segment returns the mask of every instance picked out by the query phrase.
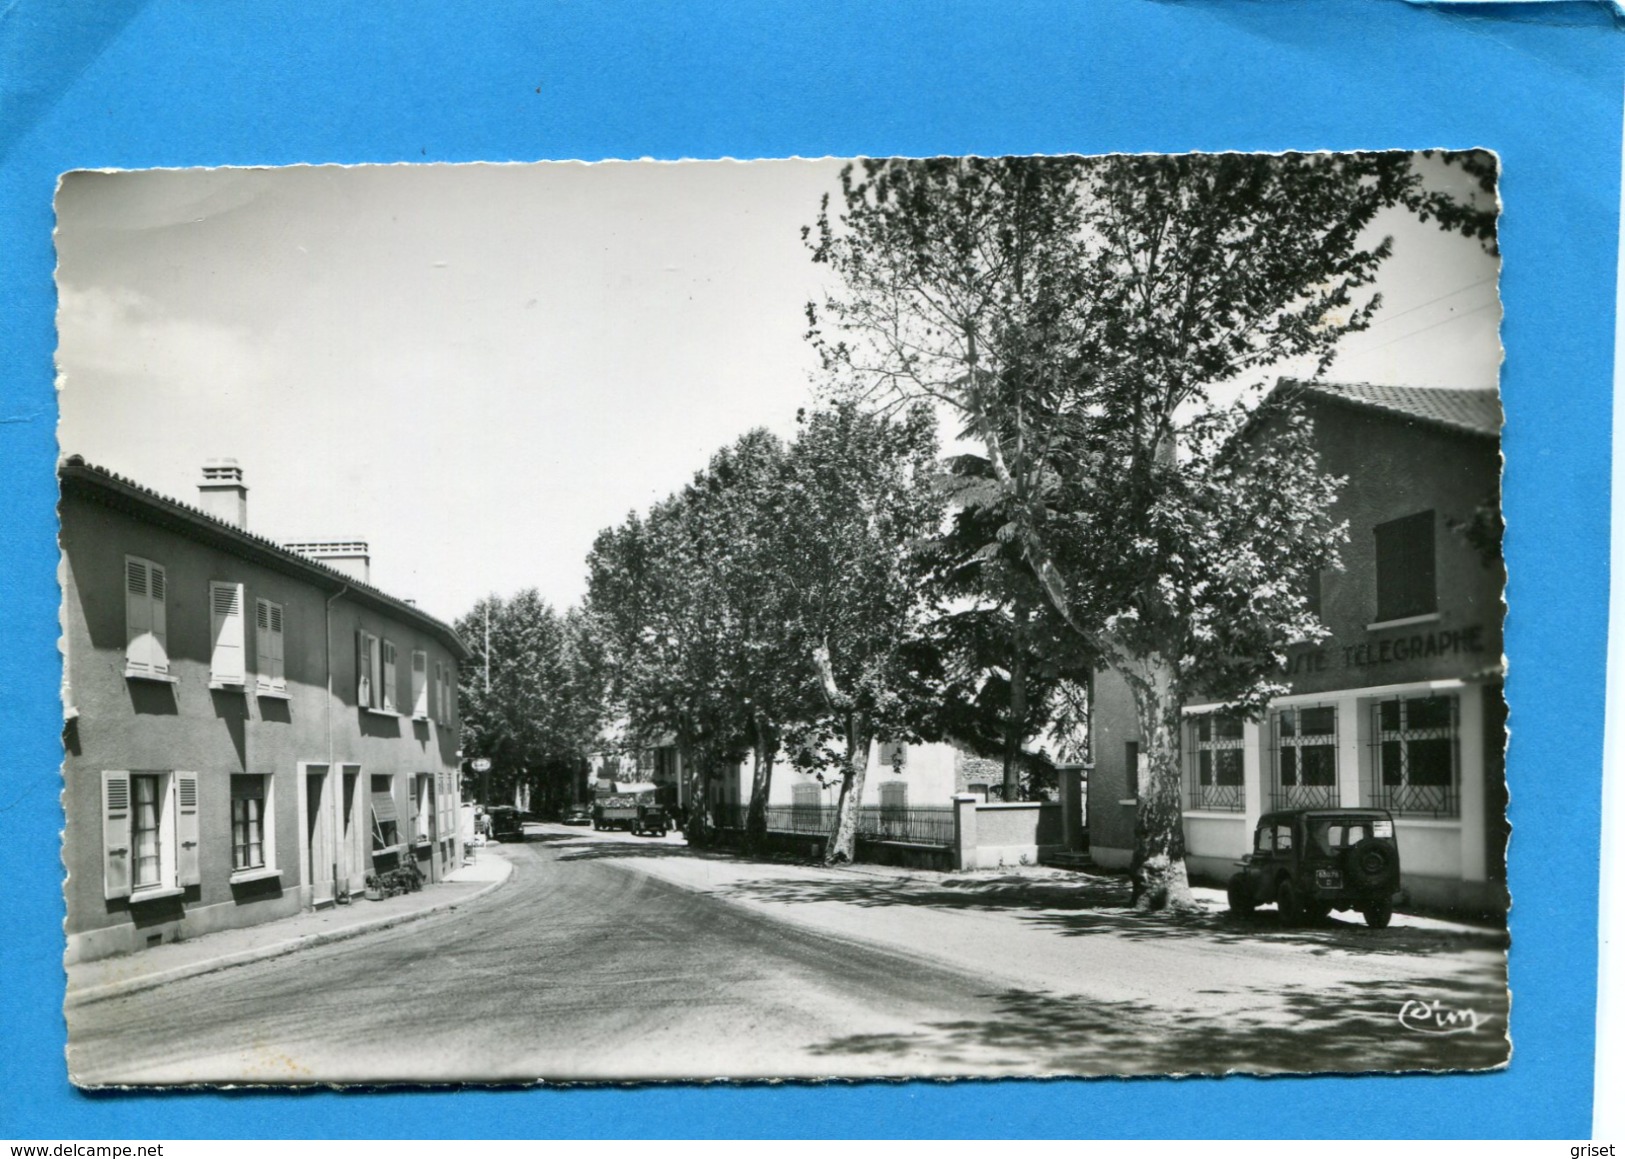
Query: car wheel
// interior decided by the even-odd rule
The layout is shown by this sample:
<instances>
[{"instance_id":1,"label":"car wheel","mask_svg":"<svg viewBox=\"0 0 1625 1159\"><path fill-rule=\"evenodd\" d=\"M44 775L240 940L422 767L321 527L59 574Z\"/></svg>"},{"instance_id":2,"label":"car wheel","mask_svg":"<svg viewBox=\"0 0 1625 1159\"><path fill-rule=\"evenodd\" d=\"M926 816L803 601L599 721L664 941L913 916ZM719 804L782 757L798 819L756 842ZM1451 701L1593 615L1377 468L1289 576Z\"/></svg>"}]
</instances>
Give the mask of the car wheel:
<instances>
[{"instance_id":1,"label":"car wheel","mask_svg":"<svg viewBox=\"0 0 1625 1159\"><path fill-rule=\"evenodd\" d=\"M1284 879L1277 886L1277 910L1283 926L1296 926L1302 918L1296 890L1290 880Z\"/></svg>"},{"instance_id":2,"label":"car wheel","mask_svg":"<svg viewBox=\"0 0 1625 1159\"><path fill-rule=\"evenodd\" d=\"M1393 912L1391 907L1385 905L1367 907L1363 912L1366 923L1370 928L1378 930L1388 928Z\"/></svg>"},{"instance_id":3,"label":"car wheel","mask_svg":"<svg viewBox=\"0 0 1625 1159\"><path fill-rule=\"evenodd\" d=\"M1229 881L1227 891L1227 899L1229 908L1232 913L1239 915L1246 915L1252 913L1255 907L1246 885L1245 877L1241 874L1236 874Z\"/></svg>"}]
</instances>

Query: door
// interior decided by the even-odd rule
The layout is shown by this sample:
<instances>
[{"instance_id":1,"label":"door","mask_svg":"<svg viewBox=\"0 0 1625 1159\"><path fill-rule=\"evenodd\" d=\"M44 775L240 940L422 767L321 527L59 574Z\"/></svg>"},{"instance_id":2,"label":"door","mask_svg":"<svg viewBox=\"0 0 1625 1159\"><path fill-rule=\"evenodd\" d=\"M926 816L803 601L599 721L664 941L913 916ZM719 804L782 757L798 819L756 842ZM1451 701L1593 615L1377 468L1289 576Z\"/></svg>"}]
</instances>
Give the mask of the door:
<instances>
[{"instance_id":1,"label":"door","mask_svg":"<svg viewBox=\"0 0 1625 1159\"><path fill-rule=\"evenodd\" d=\"M341 814L341 822L339 840L339 879L346 884L347 889L353 891L360 888L359 878L362 874L362 861L359 855L359 835L356 823L359 772L346 769L342 774L342 784L339 806Z\"/></svg>"},{"instance_id":2,"label":"door","mask_svg":"<svg viewBox=\"0 0 1625 1159\"><path fill-rule=\"evenodd\" d=\"M305 786L306 848L307 852L306 879L311 885L311 904L316 907L331 904L334 897L334 877L333 816L331 795L328 791L327 772L307 772Z\"/></svg>"}]
</instances>

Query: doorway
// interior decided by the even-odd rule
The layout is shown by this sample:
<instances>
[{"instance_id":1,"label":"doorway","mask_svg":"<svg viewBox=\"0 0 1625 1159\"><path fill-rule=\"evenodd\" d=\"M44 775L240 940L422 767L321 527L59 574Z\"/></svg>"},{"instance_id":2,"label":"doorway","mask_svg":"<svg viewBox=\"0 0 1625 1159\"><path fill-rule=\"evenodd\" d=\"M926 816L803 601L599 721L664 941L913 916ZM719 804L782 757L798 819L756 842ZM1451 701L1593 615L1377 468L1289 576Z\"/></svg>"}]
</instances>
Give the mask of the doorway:
<instances>
[{"instance_id":1,"label":"doorway","mask_svg":"<svg viewBox=\"0 0 1625 1159\"><path fill-rule=\"evenodd\" d=\"M327 783L327 770L307 771L305 781L305 810L307 862L306 879L311 888L311 905L317 908L332 904L334 900L334 866L332 802Z\"/></svg>"}]
</instances>

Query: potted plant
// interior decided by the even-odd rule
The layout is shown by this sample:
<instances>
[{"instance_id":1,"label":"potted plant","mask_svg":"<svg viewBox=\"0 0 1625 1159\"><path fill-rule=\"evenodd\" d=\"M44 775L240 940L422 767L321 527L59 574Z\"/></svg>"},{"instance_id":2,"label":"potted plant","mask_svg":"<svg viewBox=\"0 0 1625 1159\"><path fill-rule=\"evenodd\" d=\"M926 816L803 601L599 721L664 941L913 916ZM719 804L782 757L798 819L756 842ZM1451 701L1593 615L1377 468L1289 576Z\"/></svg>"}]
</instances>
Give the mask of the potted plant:
<instances>
[{"instance_id":1,"label":"potted plant","mask_svg":"<svg viewBox=\"0 0 1625 1159\"><path fill-rule=\"evenodd\" d=\"M378 873L374 871L369 871L366 876L365 883L365 897L371 901L379 901L383 899L384 893L382 881Z\"/></svg>"}]
</instances>

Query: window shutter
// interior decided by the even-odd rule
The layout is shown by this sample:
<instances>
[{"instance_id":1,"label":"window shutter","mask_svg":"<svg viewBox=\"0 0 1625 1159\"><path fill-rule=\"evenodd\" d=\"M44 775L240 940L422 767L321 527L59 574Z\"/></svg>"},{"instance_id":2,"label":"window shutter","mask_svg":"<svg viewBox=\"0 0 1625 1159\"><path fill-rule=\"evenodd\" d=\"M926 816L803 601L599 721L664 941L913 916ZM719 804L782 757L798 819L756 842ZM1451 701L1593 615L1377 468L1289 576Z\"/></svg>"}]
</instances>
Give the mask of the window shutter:
<instances>
[{"instance_id":1,"label":"window shutter","mask_svg":"<svg viewBox=\"0 0 1625 1159\"><path fill-rule=\"evenodd\" d=\"M271 688L270 658L271 648L269 637L269 602L263 599L256 599L256 685L263 691Z\"/></svg>"},{"instance_id":2,"label":"window shutter","mask_svg":"<svg viewBox=\"0 0 1625 1159\"><path fill-rule=\"evenodd\" d=\"M286 691L286 682L284 660L284 626L283 607L279 604L270 604L270 639L272 650L272 660L271 673L273 688L279 691Z\"/></svg>"},{"instance_id":3,"label":"window shutter","mask_svg":"<svg viewBox=\"0 0 1625 1159\"><path fill-rule=\"evenodd\" d=\"M246 670L244 642L243 601L243 586L239 584L221 583L210 583L210 600L212 627L211 679L213 683L237 685L244 683Z\"/></svg>"},{"instance_id":4,"label":"window shutter","mask_svg":"<svg viewBox=\"0 0 1625 1159\"><path fill-rule=\"evenodd\" d=\"M357 631L357 704L361 707L370 707L372 703L372 675L370 638L366 632Z\"/></svg>"},{"instance_id":5,"label":"window shutter","mask_svg":"<svg viewBox=\"0 0 1625 1159\"><path fill-rule=\"evenodd\" d=\"M125 565L127 640L127 670L133 673L150 674L152 670L152 628L149 572L145 561L126 556Z\"/></svg>"},{"instance_id":6,"label":"window shutter","mask_svg":"<svg viewBox=\"0 0 1625 1159\"><path fill-rule=\"evenodd\" d=\"M166 614L166 571L160 564L148 563L150 586L150 605L149 616L151 639L149 654L152 674L166 676L169 672L167 653Z\"/></svg>"},{"instance_id":7,"label":"window shutter","mask_svg":"<svg viewBox=\"0 0 1625 1159\"><path fill-rule=\"evenodd\" d=\"M412 656L412 668L413 716L417 719L428 719L428 687L427 654L422 651L413 651Z\"/></svg>"},{"instance_id":8,"label":"window shutter","mask_svg":"<svg viewBox=\"0 0 1625 1159\"><path fill-rule=\"evenodd\" d=\"M110 899L130 896L131 891L131 803L130 774L126 771L103 771L102 778L104 868L104 897Z\"/></svg>"},{"instance_id":9,"label":"window shutter","mask_svg":"<svg viewBox=\"0 0 1625 1159\"><path fill-rule=\"evenodd\" d=\"M176 883L182 886L199 884L201 880L199 857L198 779L196 772L177 772L174 776L176 787L176 849Z\"/></svg>"},{"instance_id":10,"label":"window shutter","mask_svg":"<svg viewBox=\"0 0 1625 1159\"><path fill-rule=\"evenodd\" d=\"M397 672L395 645L387 640L382 642L382 662L381 701L382 709L387 712L396 712Z\"/></svg>"}]
</instances>

